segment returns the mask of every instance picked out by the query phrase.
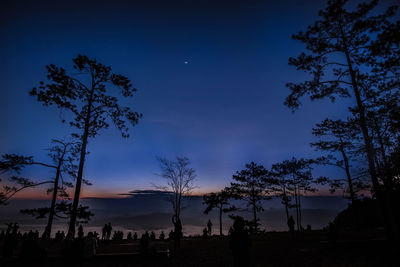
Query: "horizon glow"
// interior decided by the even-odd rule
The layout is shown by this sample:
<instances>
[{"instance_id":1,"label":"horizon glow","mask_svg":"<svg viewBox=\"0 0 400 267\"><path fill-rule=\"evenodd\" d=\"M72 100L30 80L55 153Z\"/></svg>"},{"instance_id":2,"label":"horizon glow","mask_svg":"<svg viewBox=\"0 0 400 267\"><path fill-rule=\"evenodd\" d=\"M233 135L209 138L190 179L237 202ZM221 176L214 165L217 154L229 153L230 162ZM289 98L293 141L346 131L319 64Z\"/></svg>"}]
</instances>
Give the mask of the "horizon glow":
<instances>
[{"instance_id":1,"label":"horizon glow","mask_svg":"<svg viewBox=\"0 0 400 267\"><path fill-rule=\"evenodd\" d=\"M327 101L310 102L304 99L304 105L294 114L282 104L289 91L285 86L285 82L303 80L305 76L288 65L288 58L299 54L305 48L290 36L305 28L317 18L318 11L325 3L321 1L294 2L290 5L282 2L270 1L214 6L198 8L191 6L166 8L161 5L150 7L136 6L125 1L115 1L111 4L99 3L92 9L90 1L82 3L75 0L58 4L51 1L36 3L30 1L8 2L0 13L3 25L0 29L0 37L3 45L0 78L0 120L3 126L0 132L0 153L14 153L34 156L41 161L47 161L46 150L52 138L68 137L72 130L60 120L69 114L60 113L55 107L44 107L27 93L46 78L45 66L52 63L71 71L71 59L79 53L98 59L101 63L111 66L115 72L126 75L139 90L130 105L144 116L131 131L131 139L122 139L116 129L111 127L89 143L84 175L94 186L83 186L81 197L112 197L131 190L152 188L152 183L159 184L164 180L155 174L160 171L155 156L164 156L171 159L177 156L188 156L198 174L196 195L221 189L229 185L232 175L252 160L269 168L272 164L293 157L315 157L321 155L308 146L314 139L311 132L313 126L327 117L340 118L347 116L346 107L353 103L352 99L339 100L333 104ZM46 186L21 192L16 198L46 198ZM332 167L316 168L315 175L341 177L345 173ZM27 168L26 176L43 179L53 176L51 172L38 168ZM79 3L80 9L73 9Z\"/></svg>"}]
</instances>

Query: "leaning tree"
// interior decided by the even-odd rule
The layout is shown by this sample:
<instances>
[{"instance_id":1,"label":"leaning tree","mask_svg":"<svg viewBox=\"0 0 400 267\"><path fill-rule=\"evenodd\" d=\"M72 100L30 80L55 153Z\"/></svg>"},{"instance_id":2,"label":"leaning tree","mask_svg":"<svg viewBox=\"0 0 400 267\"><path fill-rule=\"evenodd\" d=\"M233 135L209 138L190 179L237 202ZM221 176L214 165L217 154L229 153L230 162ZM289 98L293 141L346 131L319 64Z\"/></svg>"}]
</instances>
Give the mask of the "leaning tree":
<instances>
[{"instance_id":1,"label":"leaning tree","mask_svg":"<svg viewBox=\"0 0 400 267\"><path fill-rule=\"evenodd\" d=\"M37 218L44 218L48 216L47 224L43 236L45 238L50 238L54 217L61 217L57 214L63 213L65 214L71 211L72 204L68 202L68 195L66 190L73 187L72 183L67 180L65 176L72 178L76 178L76 154L80 146L79 142L71 141L66 141L58 139L52 139L52 146L48 149L51 162L44 162L35 160L33 156L26 156L14 154L3 154L0 163L0 169L4 171L20 173L22 169L28 166L38 165L50 169L54 172L54 177L44 181L36 182L29 178L23 177L19 177L14 175L10 177L10 181L19 185L4 187L3 190L9 194L2 194L8 197L3 197L3 202L7 201L14 195L20 191L27 188L34 187L45 184L51 184L51 187L47 190L47 194L52 193L51 202L50 207L20 210L22 213L32 215ZM83 214L90 214L87 207L80 205L78 209L81 219ZM64 199L61 203L57 203L58 198Z\"/></svg>"},{"instance_id":2,"label":"leaning tree","mask_svg":"<svg viewBox=\"0 0 400 267\"><path fill-rule=\"evenodd\" d=\"M80 139L81 145L79 153L79 161L75 187L75 191L68 232L68 235L71 239L74 235L80 195L83 178L84 165L87 152L87 146L89 138L93 138L100 134L100 131L109 127L110 123L114 125L121 132L122 137L129 138L128 128L127 124L129 123L133 126L137 124L139 119L142 115L134 111L129 107L121 106L119 94L125 97L133 97L136 90L132 85L130 80L123 75L113 73L110 67L102 64L95 59L90 59L86 56L82 55L78 55L73 61L73 67L74 71L68 73L64 68L51 64L46 66L48 82L40 82L40 86L31 90L30 94L35 97L46 106L54 105L63 110L67 110L72 114L72 118L69 122L70 126L78 130L73 136Z\"/></svg>"}]
</instances>

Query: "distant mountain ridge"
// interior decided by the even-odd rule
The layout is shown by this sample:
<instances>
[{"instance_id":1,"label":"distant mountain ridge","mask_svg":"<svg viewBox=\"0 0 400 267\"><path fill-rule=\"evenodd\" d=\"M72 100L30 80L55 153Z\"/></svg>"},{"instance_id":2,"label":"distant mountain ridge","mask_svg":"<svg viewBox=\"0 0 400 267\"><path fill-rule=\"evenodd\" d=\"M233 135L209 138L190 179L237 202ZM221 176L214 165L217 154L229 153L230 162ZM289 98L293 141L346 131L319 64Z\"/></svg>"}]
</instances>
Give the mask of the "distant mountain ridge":
<instances>
[{"instance_id":1,"label":"distant mountain ridge","mask_svg":"<svg viewBox=\"0 0 400 267\"><path fill-rule=\"evenodd\" d=\"M95 215L91 222L86 226L91 227L100 227L106 223L110 222L114 225L120 227L124 230L158 230L163 229L168 230L171 226L172 209L170 204L166 199L169 193L151 190L147 190L144 192L132 191L126 194L124 198L82 198L81 203L89 206ZM305 225L309 224L314 228L321 228L327 225L339 212L347 207L348 200L338 197L307 196L302 198L303 224ZM218 226L217 212L213 211L207 215L203 214L204 208L202 196L187 196L184 202L185 209L182 212L182 221L187 234L201 233L200 232L210 218L213 222L215 228ZM0 207L1 218L0 219L0 229L4 228L5 224L12 221L19 222L22 226L27 225L32 228L41 228L45 224L46 220L37 220L26 215L19 214L19 210L23 208L31 208L49 206L49 200L33 200L13 199L8 206ZM271 200L263 202L265 211L260 213L261 225L267 230L284 230L287 228L285 215L283 207L279 198L274 198ZM231 220L225 215L223 219L224 224L223 227L227 232L231 224ZM59 220L54 223L60 227L66 226L66 221ZM242 212L239 215L250 218L250 213ZM237 205L241 201L236 201Z\"/></svg>"}]
</instances>

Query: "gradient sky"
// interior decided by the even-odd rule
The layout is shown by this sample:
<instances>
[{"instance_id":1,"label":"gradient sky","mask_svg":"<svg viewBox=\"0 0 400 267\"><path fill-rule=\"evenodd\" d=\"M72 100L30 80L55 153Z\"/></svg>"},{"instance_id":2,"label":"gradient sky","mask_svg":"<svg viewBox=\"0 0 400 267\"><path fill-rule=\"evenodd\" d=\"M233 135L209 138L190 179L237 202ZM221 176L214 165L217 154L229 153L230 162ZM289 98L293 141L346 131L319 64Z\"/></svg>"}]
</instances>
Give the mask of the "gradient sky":
<instances>
[{"instance_id":1,"label":"gradient sky","mask_svg":"<svg viewBox=\"0 0 400 267\"><path fill-rule=\"evenodd\" d=\"M71 69L73 57L80 53L96 59L130 78L138 91L130 105L137 111L143 113L143 119L131 130L131 138L123 140L112 126L90 142L84 175L95 184L83 189L83 196L112 196L132 190L151 188L151 183L159 183L157 156L172 158L178 155L190 157L198 175L198 192L207 192L228 185L233 173L252 160L267 167L276 162L293 157L310 157L319 155L310 149L309 142L313 140L311 128L326 117L339 118L346 116L348 106L353 100L349 99L332 104L327 101L310 102L305 100L299 111L293 113L282 104L289 91L284 84L290 81L299 81L307 77L288 65L288 57L297 55L305 49L301 43L291 40L292 34L304 29L316 19L318 10L324 7L325 1L296 0L288 1L158 1L6 1L2 1L0 16L0 41L2 45L0 52L0 153L19 153L33 155L44 162L51 138L68 137L71 130L60 122L62 115L53 107L44 107L27 93L45 79L45 65L52 63ZM38 178L51 176L49 171L30 167L26 173ZM317 174L339 177L342 171L329 168L317 170ZM27 191L19 196L44 196L44 189Z\"/></svg>"}]
</instances>

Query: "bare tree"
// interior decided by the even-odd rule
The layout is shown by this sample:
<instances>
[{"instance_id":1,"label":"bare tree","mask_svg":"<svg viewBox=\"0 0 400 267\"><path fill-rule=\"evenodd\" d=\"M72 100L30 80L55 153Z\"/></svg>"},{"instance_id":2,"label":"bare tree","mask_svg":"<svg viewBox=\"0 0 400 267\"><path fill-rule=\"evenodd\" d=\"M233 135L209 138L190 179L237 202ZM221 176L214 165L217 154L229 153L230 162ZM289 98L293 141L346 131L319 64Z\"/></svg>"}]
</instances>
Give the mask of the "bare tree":
<instances>
[{"instance_id":1,"label":"bare tree","mask_svg":"<svg viewBox=\"0 0 400 267\"><path fill-rule=\"evenodd\" d=\"M174 225L174 249L176 250L180 245L180 240L183 235L182 232L182 224L180 218L180 213L183 208L182 204L185 196L194 190L196 187L194 183L196 179L195 169L189 166L191 164L188 158L184 157L176 157L176 161L169 160L165 158L159 157L157 159L159 162L161 171L160 176L166 179L166 185L155 185L155 187L159 189L164 191L169 192L167 200L172 204L173 211L172 222Z\"/></svg>"},{"instance_id":2,"label":"bare tree","mask_svg":"<svg viewBox=\"0 0 400 267\"><path fill-rule=\"evenodd\" d=\"M180 215L182 208L182 203L185 196L186 195L193 191L196 187L194 183L196 179L195 169L190 166L190 160L186 157L176 157L176 161L169 160L165 158L157 157L158 162L159 160L161 173L159 175L166 179L166 185L155 185L155 187L164 191L170 192L168 200L172 205L174 215L176 219L180 219Z\"/></svg>"}]
</instances>

